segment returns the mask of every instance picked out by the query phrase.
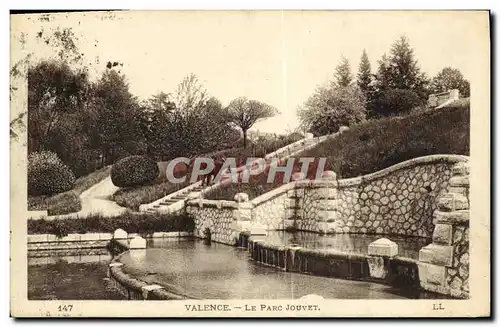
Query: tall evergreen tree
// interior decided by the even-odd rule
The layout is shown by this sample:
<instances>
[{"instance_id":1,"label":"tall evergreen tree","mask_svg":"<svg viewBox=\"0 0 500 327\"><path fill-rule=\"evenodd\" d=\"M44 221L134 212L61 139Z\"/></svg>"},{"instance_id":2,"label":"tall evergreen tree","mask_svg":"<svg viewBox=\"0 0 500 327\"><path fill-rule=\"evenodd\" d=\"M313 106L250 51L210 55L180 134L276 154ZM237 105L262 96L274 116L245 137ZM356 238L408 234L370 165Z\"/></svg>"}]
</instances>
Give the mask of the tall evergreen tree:
<instances>
[{"instance_id":1,"label":"tall evergreen tree","mask_svg":"<svg viewBox=\"0 0 500 327\"><path fill-rule=\"evenodd\" d=\"M347 59L343 56L342 55L341 61L337 67L336 66L335 76L337 85L341 87L346 87L350 85L353 80L353 77L351 73L350 65Z\"/></svg>"},{"instance_id":2,"label":"tall evergreen tree","mask_svg":"<svg viewBox=\"0 0 500 327\"><path fill-rule=\"evenodd\" d=\"M371 82L372 81L371 70L371 66L367 55L366 50L363 50L357 76L357 83L359 87L365 94L369 91Z\"/></svg>"},{"instance_id":3,"label":"tall evergreen tree","mask_svg":"<svg viewBox=\"0 0 500 327\"><path fill-rule=\"evenodd\" d=\"M371 66L367 55L366 50L363 50L357 76L357 84L359 88L365 96L366 101L367 115L369 117L374 117L376 109L375 106L375 89L373 83L373 76L371 72Z\"/></svg>"}]
</instances>

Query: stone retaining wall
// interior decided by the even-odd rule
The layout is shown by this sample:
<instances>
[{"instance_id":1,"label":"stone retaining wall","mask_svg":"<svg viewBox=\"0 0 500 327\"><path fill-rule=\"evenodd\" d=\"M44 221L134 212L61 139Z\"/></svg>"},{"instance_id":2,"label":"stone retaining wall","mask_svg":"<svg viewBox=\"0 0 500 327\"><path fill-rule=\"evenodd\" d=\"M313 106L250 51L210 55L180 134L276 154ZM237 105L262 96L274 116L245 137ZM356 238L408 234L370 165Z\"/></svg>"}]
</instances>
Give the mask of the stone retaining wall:
<instances>
[{"instance_id":1,"label":"stone retaining wall","mask_svg":"<svg viewBox=\"0 0 500 327\"><path fill-rule=\"evenodd\" d=\"M250 201L246 194L238 194L242 201L224 201L197 199L188 201L187 210L195 219L196 229L195 234L200 237L206 228L211 229L213 240L233 245L238 233L256 226L270 230L280 230L293 227L298 230L326 233L362 233L426 237L431 238L434 227L432 216L437 207L437 198L447 192L453 165L468 161L468 157L455 155L434 155L414 159L398 164L372 174L350 179L337 180L334 172L325 172L323 179L312 181L302 179L294 173L294 181Z\"/></svg>"}]
</instances>

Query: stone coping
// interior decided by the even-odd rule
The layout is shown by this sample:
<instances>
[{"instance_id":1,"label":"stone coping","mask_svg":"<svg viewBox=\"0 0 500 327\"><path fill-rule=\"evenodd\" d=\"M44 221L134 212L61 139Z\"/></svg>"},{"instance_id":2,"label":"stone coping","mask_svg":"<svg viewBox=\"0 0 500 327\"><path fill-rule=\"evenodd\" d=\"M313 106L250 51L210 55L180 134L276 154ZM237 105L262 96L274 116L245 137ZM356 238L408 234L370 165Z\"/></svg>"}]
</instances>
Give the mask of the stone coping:
<instances>
[{"instance_id":1,"label":"stone coping","mask_svg":"<svg viewBox=\"0 0 500 327\"><path fill-rule=\"evenodd\" d=\"M52 234L35 234L27 235L27 243L57 243L62 242L103 241L109 241L113 239L113 233L88 233L84 234L69 234L63 237L58 237ZM186 232L154 232L156 233L150 234L145 238L168 238L187 237L192 236L192 233ZM137 236L141 236L137 233L130 233L127 238L130 240Z\"/></svg>"},{"instance_id":2,"label":"stone coping","mask_svg":"<svg viewBox=\"0 0 500 327\"><path fill-rule=\"evenodd\" d=\"M234 209L238 208L238 204L236 201L222 200L216 200L198 199L194 199L186 202L186 206L191 206L204 207L222 209Z\"/></svg>"},{"instance_id":3,"label":"stone coping","mask_svg":"<svg viewBox=\"0 0 500 327\"><path fill-rule=\"evenodd\" d=\"M109 276L114 282L118 284L126 290L129 296L128 297L130 300L130 293L133 293L135 299L146 300L178 300L197 299L185 295L173 293L165 288L164 286L155 284L150 284L130 276L123 271L123 264L119 261L122 255L123 255L130 251L126 248L121 247L122 252L116 255L109 265Z\"/></svg>"},{"instance_id":4,"label":"stone coping","mask_svg":"<svg viewBox=\"0 0 500 327\"><path fill-rule=\"evenodd\" d=\"M390 174L403 169L417 166L422 165L437 163L448 163L453 164L461 162L469 162L469 156L457 155L431 155L427 156L419 157L402 162L386 168L373 173L353 178L345 179L338 180L338 188L353 186L357 186L365 182L369 182L379 178L384 177Z\"/></svg>"},{"instance_id":5,"label":"stone coping","mask_svg":"<svg viewBox=\"0 0 500 327\"><path fill-rule=\"evenodd\" d=\"M295 187L295 182L290 182L270 191L263 194L255 198L250 201L253 205L257 206L264 202L268 201L287 192Z\"/></svg>"},{"instance_id":6,"label":"stone coping","mask_svg":"<svg viewBox=\"0 0 500 327\"><path fill-rule=\"evenodd\" d=\"M330 250L314 249L301 246L287 246L281 245L281 246L273 244L261 239L255 239L251 236L249 232L243 232L239 234L249 237L248 238L248 246L250 246L250 243L261 245L260 246L270 250L289 250L287 249L295 250L301 253L308 254L315 256L327 258L329 257L334 258L341 258L355 260L365 260L369 258L378 257L372 255L333 250L335 251ZM408 263L418 263L419 261L415 259L398 255L390 258L393 260Z\"/></svg>"}]
</instances>

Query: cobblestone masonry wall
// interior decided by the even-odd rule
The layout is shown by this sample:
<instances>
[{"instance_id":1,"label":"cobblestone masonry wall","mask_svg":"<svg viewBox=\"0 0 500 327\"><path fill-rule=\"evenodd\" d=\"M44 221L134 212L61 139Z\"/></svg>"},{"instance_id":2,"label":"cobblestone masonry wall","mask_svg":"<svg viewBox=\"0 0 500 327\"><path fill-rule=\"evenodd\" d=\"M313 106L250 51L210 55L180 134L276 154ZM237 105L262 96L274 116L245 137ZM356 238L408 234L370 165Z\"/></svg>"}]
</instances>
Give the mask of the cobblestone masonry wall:
<instances>
[{"instance_id":1,"label":"cobblestone masonry wall","mask_svg":"<svg viewBox=\"0 0 500 327\"><path fill-rule=\"evenodd\" d=\"M196 223L195 235L202 236L203 230L208 227L212 230L212 240L232 243L233 234L239 231L232 222L245 220L247 230L252 225L260 226L269 230L282 229L293 226L299 230L326 233L365 233L430 237L433 231L432 214L436 208L437 198L446 192L449 185L452 166L458 162L466 161L468 157L449 155L436 155L413 159L372 174L350 179L336 180L334 172L328 172L322 181L312 181L297 180L250 201L244 197L245 210L238 209L240 204L234 201L201 200L197 199L189 201L187 210L194 215Z\"/></svg>"},{"instance_id":2,"label":"cobblestone masonry wall","mask_svg":"<svg viewBox=\"0 0 500 327\"><path fill-rule=\"evenodd\" d=\"M436 198L446 192L451 174L451 167L454 163L435 163L431 162L400 170L388 175L370 180L362 180L358 186L351 186L347 183L339 185L339 204L338 208L341 218L339 222L341 227L347 227L344 231L352 233L365 233L392 234L430 237L433 231L432 214L436 208Z\"/></svg>"},{"instance_id":3,"label":"cobblestone masonry wall","mask_svg":"<svg viewBox=\"0 0 500 327\"><path fill-rule=\"evenodd\" d=\"M194 235L198 237L206 237L205 232L207 228L210 230L211 236L211 240L222 243L229 244L234 244L233 238L238 237L233 232L232 226L233 220L233 211L237 208L235 204L231 203L223 203L228 201L193 200L186 208L187 213L193 215L195 223Z\"/></svg>"}]
</instances>

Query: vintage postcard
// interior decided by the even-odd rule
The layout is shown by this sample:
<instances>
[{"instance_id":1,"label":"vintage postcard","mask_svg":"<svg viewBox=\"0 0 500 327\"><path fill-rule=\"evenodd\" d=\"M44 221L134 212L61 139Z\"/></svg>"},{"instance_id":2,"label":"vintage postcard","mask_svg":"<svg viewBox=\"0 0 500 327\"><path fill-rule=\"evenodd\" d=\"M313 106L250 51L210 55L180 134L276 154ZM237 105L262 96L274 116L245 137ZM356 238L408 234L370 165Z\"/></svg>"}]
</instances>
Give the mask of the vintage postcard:
<instances>
[{"instance_id":1,"label":"vintage postcard","mask_svg":"<svg viewBox=\"0 0 500 327\"><path fill-rule=\"evenodd\" d=\"M490 13L486 11L241 11L135 11L11 14L10 119L11 172L11 316L20 317L490 317Z\"/></svg>"}]
</instances>

